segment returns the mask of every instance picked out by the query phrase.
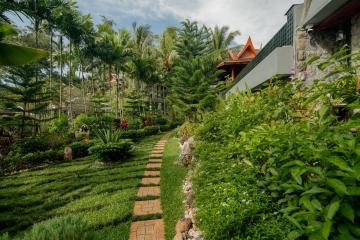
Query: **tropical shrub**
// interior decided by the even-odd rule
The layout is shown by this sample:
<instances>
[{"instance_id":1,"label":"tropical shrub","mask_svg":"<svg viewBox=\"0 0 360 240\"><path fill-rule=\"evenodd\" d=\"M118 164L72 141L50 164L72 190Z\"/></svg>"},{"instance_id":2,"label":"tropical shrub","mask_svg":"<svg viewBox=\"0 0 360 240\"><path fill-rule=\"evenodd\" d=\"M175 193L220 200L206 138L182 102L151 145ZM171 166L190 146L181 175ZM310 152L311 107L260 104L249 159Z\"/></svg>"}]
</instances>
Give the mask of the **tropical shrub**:
<instances>
[{"instance_id":1,"label":"tropical shrub","mask_svg":"<svg viewBox=\"0 0 360 240\"><path fill-rule=\"evenodd\" d=\"M132 144L131 140L126 139L122 139L121 141L115 142L103 143L97 144L89 149L89 150L91 154L95 154L101 161L106 162L111 162L120 161L126 159L129 155L133 147L133 142Z\"/></svg>"},{"instance_id":2,"label":"tropical shrub","mask_svg":"<svg viewBox=\"0 0 360 240\"><path fill-rule=\"evenodd\" d=\"M105 144L110 143L118 142L123 138L120 131L105 129L101 129L96 132L96 136L101 142Z\"/></svg>"},{"instance_id":3,"label":"tropical shrub","mask_svg":"<svg viewBox=\"0 0 360 240\"><path fill-rule=\"evenodd\" d=\"M35 224L29 232L24 235L23 240L51 240L55 239L60 240L87 240L94 239L92 235L88 233L86 224L78 217L72 216L68 216L64 217L60 217L56 218L46 221Z\"/></svg>"},{"instance_id":4,"label":"tropical shrub","mask_svg":"<svg viewBox=\"0 0 360 240\"><path fill-rule=\"evenodd\" d=\"M148 126L144 128L144 133L146 136L155 135L159 132L159 126Z\"/></svg>"},{"instance_id":5,"label":"tropical shrub","mask_svg":"<svg viewBox=\"0 0 360 240\"><path fill-rule=\"evenodd\" d=\"M91 129L92 128L97 124L97 120L96 117L92 116L89 116L85 114L80 114L75 118L74 123L76 129L80 129L81 127L86 126Z\"/></svg>"},{"instance_id":6,"label":"tropical shrub","mask_svg":"<svg viewBox=\"0 0 360 240\"><path fill-rule=\"evenodd\" d=\"M59 161L63 159L63 151L49 150L45 151L40 151L32 152L24 154L17 152L10 152L6 158L5 158L4 162L6 168L11 171L18 170L26 168L28 168L45 163L49 163Z\"/></svg>"},{"instance_id":7,"label":"tropical shrub","mask_svg":"<svg viewBox=\"0 0 360 240\"><path fill-rule=\"evenodd\" d=\"M15 141L14 145L15 151L20 153L23 154L31 153L33 152L44 151L48 149L48 144L43 138L39 137L30 137L28 138L20 139L16 141Z\"/></svg>"},{"instance_id":8,"label":"tropical shrub","mask_svg":"<svg viewBox=\"0 0 360 240\"><path fill-rule=\"evenodd\" d=\"M140 129L140 128L142 124L142 120L140 119L134 118L136 119L132 119L128 121L127 129L131 130L135 130Z\"/></svg>"},{"instance_id":9,"label":"tropical shrub","mask_svg":"<svg viewBox=\"0 0 360 240\"><path fill-rule=\"evenodd\" d=\"M91 146L94 145L94 142L85 143L81 141L77 142L73 142L70 146L72 150L73 158L79 158L83 157L88 156L89 152L90 151L88 151Z\"/></svg>"},{"instance_id":10,"label":"tropical shrub","mask_svg":"<svg viewBox=\"0 0 360 240\"><path fill-rule=\"evenodd\" d=\"M54 119L51 123L49 130L50 133L57 133L66 134L68 130L69 126L69 122L67 117L64 115L62 115L58 118Z\"/></svg>"},{"instance_id":11,"label":"tropical shrub","mask_svg":"<svg viewBox=\"0 0 360 240\"><path fill-rule=\"evenodd\" d=\"M199 208L197 216L200 226L204 231L208 239L360 239L360 233L360 189L359 185L360 181L360 113L352 114L353 109L360 109L360 99L356 87L357 76L355 71L346 60L350 57L357 59L359 55L345 55L345 51L341 51L318 65L319 69L332 68L331 72L321 80L328 80L328 76L333 81L316 81L313 86L306 87L294 81L289 83L274 82L265 88L256 92L240 92L230 97L227 102L219 104L217 112L208 113L197 131L196 157L200 160L195 170L194 185L196 192L195 200ZM345 118L339 108L340 104L348 113ZM180 128L184 135L189 131Z\"/></svg>"},{"instance_id":12,"label":"tropical shrub","mask_svg":"<svg viewBox=\"0 0 360 240\"><path fill-rule=\"evenodd\" d=\"M131 139L135 141L136 141L143 138L144 136L145 138L145 134L144 129L139 129L135 130L131 130L123 131L121 133L121 137L125 139Z\"/></svg>"},{"instance_id":13,"label":"tropical shrub","mask_svg":"<svg viewBox=\"0 0 360 240\"><path fill-rule=\"evenodd\" d=\"M164 125L168 123L167 119L163 117L162 117L158 116L160 117L155 117L153 120L153 124L156 125Z\"/></svg>"}]
</instances>

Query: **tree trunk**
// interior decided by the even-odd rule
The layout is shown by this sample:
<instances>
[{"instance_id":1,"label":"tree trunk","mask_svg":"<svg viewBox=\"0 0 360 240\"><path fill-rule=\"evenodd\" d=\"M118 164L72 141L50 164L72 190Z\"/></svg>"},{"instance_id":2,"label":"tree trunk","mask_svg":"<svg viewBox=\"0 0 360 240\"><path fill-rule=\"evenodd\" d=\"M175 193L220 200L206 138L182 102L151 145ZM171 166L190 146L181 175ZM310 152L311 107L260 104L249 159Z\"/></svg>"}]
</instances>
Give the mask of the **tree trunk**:
<instances>
[{"instance_id":1,"label":"tree trunk","mask_svg":"<svg viewBox=\"0 0 360 240\"><path fill-rule=\"evenodd\" d=\"M52 89L52 79L53 63L53 32L51 26L50 28L50 62L49 79L49 86L51 92Z\"/></svg>"},{"instance_id":2,"label":"tree trunk","mask_svg":"<svg viewBox=\"0 0 360 240\"><path fill-rule=\"evenodd\" d=\"M69 84L68 82L69 90L69 116L71 122L73 120L72 105L72 58L71 60L72 54L72 42L70 38L69 49Z\"/></svg>"},{"instance_id":3,"label":"tree trunk","mask_svg":"<svg viewBox=\"0 0 360 240\"><path fill-rule=\"evenodd\" d=\"M87 114L86 96L85 81L83 71L83 66L84 65L80 64L80 68L81 76L82 84L83 92L82 90L83 97L83 101L85 114Z\"/></svg>"},{"instance_id":4,"label":"tree trunk","mask_svg":"<svg viewBox=\"0 0 360 240\"><path fill-rule=\"evenodd\" d=\"M116 70L116 118L119 118L119 72L120 71Z\"/></svg>"},{"instance_id":5,"label":"tree trunk","mask_svg":"<svg viewBox=\"0 0 360 240\"><path fill-rule=\"evenodd\" d=\"M59 82L60 80L59 87L59 118L60 118L62 111L62 85L63 69L63 58L62 60L63 52L63 38L64 37L60 36L60 77Z\"/></svg>"}]
</instances>

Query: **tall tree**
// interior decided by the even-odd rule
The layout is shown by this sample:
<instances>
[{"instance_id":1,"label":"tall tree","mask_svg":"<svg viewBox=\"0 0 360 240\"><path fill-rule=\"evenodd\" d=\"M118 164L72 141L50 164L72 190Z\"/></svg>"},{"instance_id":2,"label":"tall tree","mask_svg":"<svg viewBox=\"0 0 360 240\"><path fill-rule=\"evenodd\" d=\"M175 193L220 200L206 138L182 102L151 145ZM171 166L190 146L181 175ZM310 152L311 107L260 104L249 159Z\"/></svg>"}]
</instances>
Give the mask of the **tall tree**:
<instances>
[{"instance_id":1,"label":"tall tree","mask_svg":"<svg viewBox=\"0 0 360 240\"><path fill-rule=\"evenodd\" d=\"M29 126L33 127L38 126L41 121L45 120L39 116L47 112L47 109L50 98L50 94L44 93L43 88L46 83L45 81L35 81L36 70L30 65L26 65L19 67L9 68L7 72L0 82L0 88L3 88L5 92L0 98L4 103L6 111L14 114L14 118L11 118L7 124L20 127L20 136L24 138L25 132L25 128Z\"/></svg>"},{"instance_id":2,"label":"tall tree","mask_svg":"<svg viewBox=\"0 0 360 240\"><path fill-rule=\"evenodd\" d=\"M202 100L210 94L214 94L210 87L215 81L218 74L215 63L213 60L212 50L209 46L209 35L208 31L204 26L200 26L195 22L191 22L188 20L182 23L182 27L178 33L179 38L176 45L176 49L179 57L175 62L171 73L172 75L171 80L168 84L170 95L168 99L172 105L173 110L179 115L188 119L192 119L195 118L198 110L199 104Z\"/></svg>"}]
</instances>

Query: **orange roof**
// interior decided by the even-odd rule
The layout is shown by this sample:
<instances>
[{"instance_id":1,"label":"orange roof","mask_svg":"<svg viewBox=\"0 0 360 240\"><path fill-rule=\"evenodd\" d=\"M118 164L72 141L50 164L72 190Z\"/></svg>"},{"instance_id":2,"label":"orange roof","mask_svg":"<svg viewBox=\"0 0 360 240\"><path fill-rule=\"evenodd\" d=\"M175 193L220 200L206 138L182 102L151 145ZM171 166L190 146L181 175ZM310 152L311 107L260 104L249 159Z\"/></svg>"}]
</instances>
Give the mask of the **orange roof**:
<instances>
[{"instance_id":1,"label":"orange roof","mask_svg":"<svg viewBox=\"0 0 360 240\"><path fill-rule=\"evenodd\" d=\"M249 37L245 46L245 47L236 54L235 55L231 48L227 50L229 58L230 59L226 60L218 65L218 67L221 67L225 65L242 64L246 64L248 63L256 56L257 52L257 51L253 45L251 38L252 37Z\"/></svg>"}]
</instances>

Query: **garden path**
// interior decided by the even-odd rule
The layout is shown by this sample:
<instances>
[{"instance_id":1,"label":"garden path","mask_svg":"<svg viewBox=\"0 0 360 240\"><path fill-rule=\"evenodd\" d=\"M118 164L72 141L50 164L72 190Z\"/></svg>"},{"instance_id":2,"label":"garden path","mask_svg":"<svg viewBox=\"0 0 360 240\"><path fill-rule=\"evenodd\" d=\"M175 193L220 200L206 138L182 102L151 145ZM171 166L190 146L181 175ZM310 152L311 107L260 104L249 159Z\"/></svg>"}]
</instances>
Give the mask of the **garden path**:
<instances>
[{"instance_id":1,"label":"garden path","mask_svg":"<svg viewBox=\"0 0 360 240\"><path fill-rule=\"evenodd\" d=\"M129 240L165 240L165 230L163 218L155 219L157 216L161 216L162 212L160 198L160 172L164 148L170 134L166 134L155 146L149 157L149 162L146 166L146 171L144 172L144 176L141 182L141 186L137 194L137 200L133 211L134 219L152 219L150 220L138 221L134 220L131 226L131 231Z\"/></svg>"}]
</instances>

